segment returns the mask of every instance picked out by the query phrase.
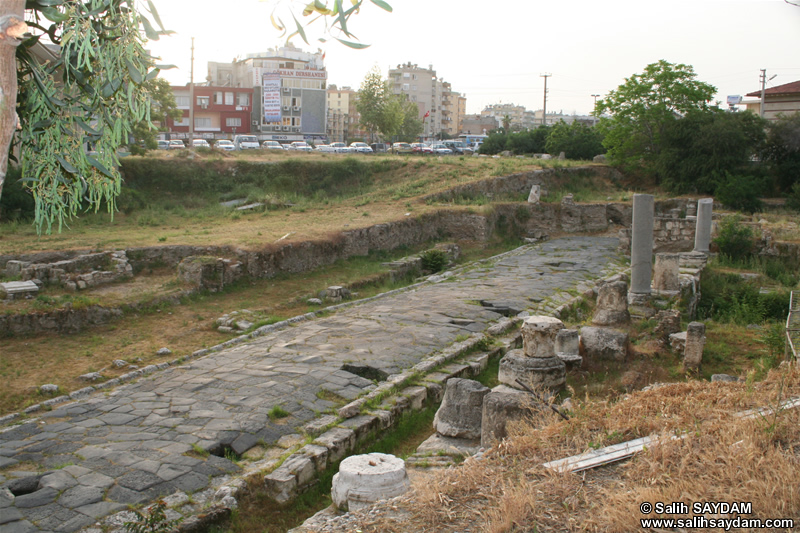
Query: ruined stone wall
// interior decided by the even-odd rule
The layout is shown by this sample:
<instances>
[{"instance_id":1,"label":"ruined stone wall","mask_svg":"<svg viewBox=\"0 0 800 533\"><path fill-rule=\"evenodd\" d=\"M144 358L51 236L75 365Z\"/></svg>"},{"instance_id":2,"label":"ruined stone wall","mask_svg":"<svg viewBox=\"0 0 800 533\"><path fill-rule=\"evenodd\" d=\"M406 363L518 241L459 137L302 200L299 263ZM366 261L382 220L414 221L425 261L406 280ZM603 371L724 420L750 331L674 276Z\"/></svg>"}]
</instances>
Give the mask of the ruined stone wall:
<instances>
[{"instance_id":1,"label":"ruined stone wall","mask_svg":"<svg viewBox=\"0 0 800 533\"><path fill-rule=\"evenodd\" d=\"M690 218L655 217L654 221L653 238L654 253L681 252L687 252L692 250L694 246L696 219ZM628 227L620 230L620 250L628 254L630 253L631 239L631 229Z\"/></svg>"},{"instance_id":2,"label":"ruined stone wall","mask_svg":"<svg viewBox=\"0 0 800 533\"><path fill-rule=\"evenodd\" d=\"M606 166L588 166L584 167L549 168L487 179L455 187L447 191L422 197L424 201L447 202L457 198L473 198L483 196L523 195L527 197L533 185L547 186L547 180L553 178L560 174L583 173L587 172L598 177L618 179L622 176L616 169Z\"/></svg>"}]
</instances>

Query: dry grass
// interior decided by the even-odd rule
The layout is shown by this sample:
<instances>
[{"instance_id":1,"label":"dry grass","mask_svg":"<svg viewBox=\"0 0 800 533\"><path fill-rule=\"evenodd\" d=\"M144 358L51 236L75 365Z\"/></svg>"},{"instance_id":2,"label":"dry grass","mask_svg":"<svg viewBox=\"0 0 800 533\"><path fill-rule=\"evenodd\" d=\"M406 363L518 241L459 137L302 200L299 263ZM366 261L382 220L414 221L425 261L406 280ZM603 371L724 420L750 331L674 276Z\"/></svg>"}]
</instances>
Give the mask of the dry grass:
<instances>
[{"instance_id":1,"label":"dry grass","mask_svg":"<svg viewBox=\"0 0 800 533\"><path fill-rule=\"evenodd\" d=\"M415 480L413 493L391 503L402 515L385 506L369 517L358 515L363 532L458 531L490 532L531 531L639 531L639 519L656 516L640 514L639 505L643 502L686 502L726 501L752 502L753 514L744 518L800 518L800 490L796 487L800 474L800 409L782 410L746 421L733 415L749 408L777 406L783 398L800 396L800 371L795 367L771 371L766 380L752 385L711 383L698 381L674 384L614 401L580 402L569 422L554 418L542 428L519 424L512 428L512 438L489 450L484 459ZM649 435L686 435L682 440L665 440L625 463L579 474L556 474L542 468L542 463L603 446Z\"/></svg>"},{"instance_id":2,"label":"dry grass","mask_svg":"<svg viewBox=\"0 0 800 533\"><path fill-rule=\"evenodd\" d=\"M308 200L291 208L277 211L233 213L223 209L206 209L201 213L185 210L136 211L130 214L116 213L112 220L108 213L83 213L59 234L37 236L33 225L10 223L0 224L0 248L3 254L27 253L48 250L105 250L131 247L178 244L191 245L228 245L255 250L272 243L291 232L283 243L329 238L332 233L403 219L408 212L415 216L439 210L439 206L427 205L418 198L424 195L444 191L456 185L503 175L534 170L548 163L533 159L450 157L429 157L374 156L363 158L367 161L389 158L400 160L401 164L375 175L373 187L362 194L346 198ZM237 159L270 162L298 156L267 152L250 153L196 155L200 160ZM342 159L334 154L312 154L301 154L302 159L325 160ZM153 153L156 158L176 158L175 153ZM576 165L572 162L558 162L563 166Z\"/></svg>"}]
</instances>

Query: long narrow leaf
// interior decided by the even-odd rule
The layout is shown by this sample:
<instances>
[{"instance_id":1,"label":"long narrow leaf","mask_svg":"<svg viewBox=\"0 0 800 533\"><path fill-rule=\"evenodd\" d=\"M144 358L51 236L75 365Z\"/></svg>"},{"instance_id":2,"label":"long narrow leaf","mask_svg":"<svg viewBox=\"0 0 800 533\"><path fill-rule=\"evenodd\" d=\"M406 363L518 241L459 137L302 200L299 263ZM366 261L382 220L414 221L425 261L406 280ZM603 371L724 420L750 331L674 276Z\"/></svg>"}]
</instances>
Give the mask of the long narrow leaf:
<instances>
[{"instance_id":1,"label":"long narrow leaf","mask_svg":"<svg viewBox=\"0 0 800 533\"><path fill-rule=\"evenodd\" d=\"M297 33L302 37L303 41L307 44L309 44L303 27L296 18L294 14L292 14L292 16L296 24L297 29Z\"/></svg>"},{"instance_id":2,"label":"long narrow leaf","mask_svg":"<svg viewBox=\"0 0 800 533\"><path fill-rule=\"evenodd\" d=\"M149 10L155 21L157 23L161 30L165 30L164 26L161 20L157 10L152 0L148 0Z\"/></svg>"},{"instance_id":3,"label":"long narrow leaf","mask_svg":"<svg viewBox=\"0 0 800 533\"><path fill-rule=\"evenodd\" d=\"M372 3L385 10L389 12L393 12L393 8L389 4L382 0L371 0Z\"/></svg>"},{"instance_id":4,"label":"long narrow leaf","mask_svg":"<svg viewBox=\"0 0 800 533\"><path fill-rule=\"evenodd\" d=\"M334 37L335 39L344 45L354 49L362 49L366 48L370 46L369 44L358 43L344 40L337 37Z\"/></svg>"},{"instance_id":5,"label":"long narrow leaf","mask_svg":"<svg viewBox=\"0 0 800 533\"><path fill-rule=\"evenodd\" d=\"M140 85L143 81L142 73L139 70L130 60L126 58L125 61L129 74L136 85Z\"/></svg>"},{"instance_id":6,"label":"long narrow leaf","mask_svg":"<svg viewBox=\"0 0 800 533\"><path fill-rule=\"evenodd\" d=\"M89 163L103 174L108 177L113 179L114 175L102 164L93 157L93 156L86 154L86 158Z\"/></svg>"},{"instance_id":7,"label":"long narrow leaf","mask_svg":"<svg viewBox=\"0 0 800 533\"><path fill-rule=\"evenodd\" d=\"M56 154L56 158L64 169L68 172L72 174L74 174L78 173L78 169L67 161L61 156Z\"/></svg>"}]
</instances>

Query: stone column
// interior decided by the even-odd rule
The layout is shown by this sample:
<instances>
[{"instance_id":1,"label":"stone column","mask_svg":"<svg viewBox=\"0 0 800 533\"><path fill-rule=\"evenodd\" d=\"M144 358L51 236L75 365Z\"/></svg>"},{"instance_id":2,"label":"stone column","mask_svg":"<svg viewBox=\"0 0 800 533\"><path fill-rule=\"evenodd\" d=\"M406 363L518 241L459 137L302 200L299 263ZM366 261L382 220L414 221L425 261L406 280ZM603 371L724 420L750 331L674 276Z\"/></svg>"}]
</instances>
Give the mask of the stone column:
<instances>
[{"instance_id":1,"label":"stone column","mask_svg":"<svg viewBox=\"0 0 800 533\"><path fill-rule=\"evenodd\" d=\"M622 281L603 283L598 289L598 296L592 323L593 325L602 326L621 326L630 323L630 314L628 310L628 286L626 282Z\"/></svg>"},{"instance_id":2,"label":"stone column","mask_svg":"<svg viewBox=\"0 0 800 533\"><path fill-rule=\"evenodd\" d=\"M531 188L528 199L528 203L535 204L539 204L540 200L541 192L541 185L533 185Z\"/></svg>"},{"instance_id":3,"label":"stone column","mask_svg":"<svg viewBox=\"0 0 800 533\"><path fill-rule=\"evenodd\" d=\"M680 290L679 272L680 264L680 254L662 253L656 254L653 281L653 288L659 291L664 291L671 292Z\"/></svg>"},{"instance_id":4,"label":"stone column","mask_svg":"<svg viewBox=\"0 0 800 533\"><path fill-rule=\"evenodd\" d=\"M712 218L713 198L705 198L698 200L697 208L697 216L696 227L694 252L698 252L708 254L710 242L712 222Z\"/></svg>"},{"instance_id":5,"label":"stone column","mask_svg":"<svg viewBox=\"0 0 800 533\"><path fill-rule=\"evenodd\" d=\"M651 291L651 281L653 246L654 208L654 196L646 194L635 194L633 201L631 256L631 293L638 295L649 295Z\"/></svg>"},{"instance_id":6,"label":"stone column","mask_svg":"<svg viewBox=\"0 0 800 533\"><path fill-rule=\"evenodd\" d=\"M558 331L563 329L563 323L555 318L543 316L533 316L525 319L521 329L523 344L523 350L511 350L501 359L498 378L500 382L516 389L523 389L517 382L517 379L529 386L538 386L555 390L559 390L564 386L566 371L565 363L555 353L555 342Z\"/></svg>"},{"instance_id":7,"label":"stone column","mask_svg":"<svg viewBox=\"0 0 800 533\"><path fill-rule=\"evenodd\" d=\"M704 323L698 322L692 322L687 325L686 341L684 351L684 368L687 370L698 371L700 368L705 340L705 328Z\"/></svg>"},{"instance_id":8,"label":"stone column","mask_svg":"<svg viewBox=\"0 0 800 533\"><path fill-rule=\"evenodd\" d=\"M340 509L351 511L366 508L378 501L393 498L406 492L411 487L403 460L392 455L377 453L351 456L340 463L339 472L333 476L331 498Z\"/></svg>"},{"instance_id":9,"label":"stone column","mask_svg":"<svg viewBox=\"0 0 800 533\"><path fill-rule=\"evenodd\" d=\"M556 355L569 367L580 367L583 358L580 355L580 339L578 330L570 329L561 329L557 334L555 344Z\"/></svg>"}]
</instances>

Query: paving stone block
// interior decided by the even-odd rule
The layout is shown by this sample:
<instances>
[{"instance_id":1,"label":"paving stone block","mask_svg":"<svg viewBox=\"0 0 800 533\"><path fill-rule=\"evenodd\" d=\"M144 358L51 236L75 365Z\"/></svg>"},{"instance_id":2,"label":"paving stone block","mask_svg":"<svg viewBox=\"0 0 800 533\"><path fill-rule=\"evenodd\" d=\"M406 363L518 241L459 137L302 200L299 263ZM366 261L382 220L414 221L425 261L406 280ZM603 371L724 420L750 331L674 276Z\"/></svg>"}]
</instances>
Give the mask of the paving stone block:
<instances>
[{"instance_id":1,"label":"paving stone block","mask_svg":"<svg viewBox=\"0 0 800 533\"><path fill-rule=\"evenodd\" d=\"M69 488L73 487L78 484L78 481L69 473L63 470L52 472L45 475L39 481L38 485L39 489L47 487L52 488L60 492Z\"/></svg>"},{"instance_id":2,"label":"paving stone block","mask_svg":"<svg viewBox=\"0 0 800 533\"><path fill-rule=\"evenodd\" d=\"M24 494L15 498L14 504L18 509L38 507L51 503L56 500L59 494L57 490L47 487L28 494Z\"/></svg>"},{"instance_id":3,"label":"paving stone block","mask_svg":"<svg viewBox=\"0 0 800 533\"><path fill-rule=\"evenodd\" d=\"M319 474L327 468L329 451L326 447L312 444L307 444L299 450L297 453L304 455L310 458L313 463L316 470Z\"/></svg>"},{"instance_id":4,"label":"paving stone block","mask_svg":"<svg viewBox=\"0 0 800 533\"><path fill-rule=\"evenodd\" d=\"M279 469L267 475L264 479L266 491L269 497L279 504L284 504L293 499L296 495L298 485L296 476L287 470L283 469Z\"/></svg>"},{"instance_id":5,"label":"paving stone block","mask_svg":"<svg viewBox=\"0 0 800 533\"><path fill-rule=\"evenodd\" d=\"M336 463L354 448L355 444L355 432L349 429L341 428L333 428L322 434L313 441L313 444L324 446L329 450L330 454L328 458L329 464Z\"/></svg>"},{"instance_id":6,"label":"paving stone block","mask_svg":"<svg viewBox=\"0 0 800 533\"><path fill-rule=\"evenodd\" d=\"M400 395L404 396L410 400L410 408L414 410L421 410L427 397L427 389L423 386L414 386L412 387L408 387L400 391Z\"/></svg>"},{"instance_id":7,"label":"paving stone block","mask_svg":"<svg viewBox=\"0 0 800 533\"><path fill-rule=\"evenodd\" d=\"M95 519L120 511L127 507L123 504L105 501L101 501L83 506L74 510Z\"/></svg>"},{"instance_id":8,"label":"paving stone block","mask_svg":"<svg viewBox=\"0 0 800 533\"><path fill-rule=\"evenodd\" d=\"M379 419L374 415L360 415L346 420L340 423L338 427L342 427L353 430L355 434L356 441L360 442L368 437L370 433L378 427Z\"/></svg>"},{"instance_id":9,"label":"paving stone block","mask_svg":"<svg viewBox=\"0 0 800 533\"><path fill-rule=\"evenodd\" d=\"M58 503L63 506L69 508L76 508L98 502L103 500L104 490L97 487L79 485L64 491L58 499Z\"/></svg>"},{"instance_id":10,"label":"paving stone block","mask_svg":"<svg viewBox=\"0 0 800 533\"><path fill-rule=\"evenodd\" d=\"M162 482L162 479L152 473L141 470L133 470L122 476L117 479L118 485L136 491L143 491Z\"/></svg>"}]
</instances>

